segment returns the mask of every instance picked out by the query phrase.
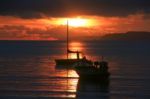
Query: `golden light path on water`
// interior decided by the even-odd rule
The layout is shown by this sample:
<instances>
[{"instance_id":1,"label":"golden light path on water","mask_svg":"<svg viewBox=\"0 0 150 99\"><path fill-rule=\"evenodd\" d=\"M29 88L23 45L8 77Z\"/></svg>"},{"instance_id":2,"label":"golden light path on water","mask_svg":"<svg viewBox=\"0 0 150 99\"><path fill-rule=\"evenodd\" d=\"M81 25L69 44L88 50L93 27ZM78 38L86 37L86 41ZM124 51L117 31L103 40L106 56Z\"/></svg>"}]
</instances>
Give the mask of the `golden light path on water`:
<instances>
[{"instance_id":1,"label":"golden light path on water","mask_svg":"<svg viewBox=\"0 0 150 99\"><path fill-rule=\"evenodd\" d=\"M79 42L72 42L70 43L69 44L69 49L72 51L77 51L82 52L83 50L83 44ZM70 53L69 56L69 58L74 59L78 58L77 57L76 53ZM80 54L80 58L84 57L83 56L81 52Z\"/></svg>"},{"instance_id":2,"label":"golden light path on water","mask_svg":"<svg viewBox=\"0 0 150 99\"><path fill-rule=\"evenodd\" d=\"M67 71L66 69L63 71L60 70L58 75L60 75L64 77L68 77L63 83L61 82L59 82L63 84L64 83L66 85L65 89L67 93L71 93L69 94L62 95L62 97L67 97L71 98L69 97L74 98L76 97L76 94L75 94L77 90L78 78L78 77L77 73L73 70L69 70ZM82 52L84 48L82 47L84 46L83 43L75 41L71 41L69 44L69 49L72 51L77 51ZM76 53L70 53L69 56L69 58L74 59L76 59L77 58ZM82 58L82 54L80 54L80 58ZM63 56L66 57L66 56L67 55Z\"/></svg>"},{"instance_id":3,"label":"golden light path on water","mask_svg":"<svg viewBox=\"0 0 150 99\"><path fill-rule=\"evenodd\" d=\"M88 46L84 42L79 42L79 41L72 41L69 43L69 50L71 50L71 51L79 51L79 52L82 52L80 53L80 58L83 58L85 55L89 60L97 60L97 59L101 59L101 57L97 57L97 56L89 55L88 50L87 50L88 48L85 48L85 46ZM76 59L77 57L76 53L69 53L69 57L70 59ZM63 58L66 58L66 54L63 55L61 57ZM59 57L60 57L60 56Z\"/></svg>"},{"instance_id":4,"label":"golden light path on water","mask_svg":"<svg viewBox=\"0 0 150 99\"><path fill-rule=\"evenodd\" d=\"M76 94L77 89L78 79L78 77L77 73L73 70L67 70L69 71L66 70L62 72L61 76L68 77L67 81L65 82L66 84L66 90L65 88L66 92L70 93L74 93L74 94L70 94L62 95L62 97L64 97L75 98L76 96L75 92ZM83 50L83 44L81 42L77 42L73 41L74 42L70 42L69 45L69 49L72 51L77 51L82 52ZM69 56L69 58L74 59L78 58L77 57L75 53L70 53ZM82 58L82 54L80 54L80 58Z\"/></svg>"},{"instance_id":5,"label":"golden light path on water","mask_svg":"<svg viewBox=\"0 0 150 99\"><path fill-rule=\"evenodd\" d=\"M85 56L90 60L94 60L101 59L101 57L99 57L91 55L88 54L86 49L88 49L84 47L87 46L84 42L81 42L73 41L69 43L69 49L72 51L77 51L82 52L80 54L80 58L83 58ZM69 56L69 58L74 59L78 58L77 57L76 53L70 53ZM65 56L64 55L64 57L65 57Z\"/></svg>"},{"instance_id":6,"label":"golden light path on water","mask_svg":"<svg viewBox=\"0 0 150 99\"><path fill-rule=\"evenodd\" d=\"M44 77L45 78L39 79L36 83L40 84L38 85L40 86L36 86L36 90L41 91L47 91L45 92L49 91L48 95L47 96L53 97L70 98L75 98L76 96L77 87L78 81L78 77L77 73L73 70L61 69L59 69L54 66L52 66L50 65L48 57L42 57L42 60L40 61L45 61L45 62L40 64L38 67L39 70L36 73L36 75L40 75Z\"/></svg>"}]
</instances>

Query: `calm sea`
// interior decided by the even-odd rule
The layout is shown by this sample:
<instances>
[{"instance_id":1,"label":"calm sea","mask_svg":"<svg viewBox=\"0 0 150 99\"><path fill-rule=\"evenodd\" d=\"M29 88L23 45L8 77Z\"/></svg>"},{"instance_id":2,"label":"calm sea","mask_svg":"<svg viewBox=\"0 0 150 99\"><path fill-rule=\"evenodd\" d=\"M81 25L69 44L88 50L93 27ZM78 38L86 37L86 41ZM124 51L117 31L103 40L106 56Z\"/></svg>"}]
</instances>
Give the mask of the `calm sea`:
<instances>
[{"instance_id":1,"label":"calm sea","mask_svg":"<svg viewBox=\"0 0 150 99\"><path fill-rule=\"evenodd\" d=\"M109 84L95 83L91 83L78 80L78 77L74 70L68 70L68 78L66 69L55 68L55 59L62 58L66 57L66 53L65 49L66 45L65 42L55 41L0 41L0 99L61 99L73 98L78 99L150 99L150 41L115 41L79 42L73 42L69 45L71 49L83 51L87 58L93 60L101 60L101 56L105 56L104 57L109 63L109 70L111 74ZM74 55L70 55L70 57L74 57Z\"/></svg>"}]
</instances>

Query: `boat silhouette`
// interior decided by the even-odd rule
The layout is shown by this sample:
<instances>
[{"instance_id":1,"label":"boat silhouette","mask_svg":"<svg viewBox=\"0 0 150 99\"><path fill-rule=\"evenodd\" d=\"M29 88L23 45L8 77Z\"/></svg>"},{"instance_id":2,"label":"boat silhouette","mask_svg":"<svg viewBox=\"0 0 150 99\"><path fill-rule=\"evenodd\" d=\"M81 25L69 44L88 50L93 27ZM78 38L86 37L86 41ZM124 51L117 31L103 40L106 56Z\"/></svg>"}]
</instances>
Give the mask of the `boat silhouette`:
<instances>
[{"instance_id":1,"label":"boat silhouette","mask_svg":"<svg viewBox=\"0 0 150 99\"><path fill-rule=\"evenodd\" d=\"M109 79L110 74L108 70L108 64L107 62L103 60L99 62L97 61L92 64L90 64L85 60L87 59L83 59L79 61L75 64L75 70L77 74L78 74L80 79L95 81L101 80L100 81Z\"/></svg>"}]
</instances>

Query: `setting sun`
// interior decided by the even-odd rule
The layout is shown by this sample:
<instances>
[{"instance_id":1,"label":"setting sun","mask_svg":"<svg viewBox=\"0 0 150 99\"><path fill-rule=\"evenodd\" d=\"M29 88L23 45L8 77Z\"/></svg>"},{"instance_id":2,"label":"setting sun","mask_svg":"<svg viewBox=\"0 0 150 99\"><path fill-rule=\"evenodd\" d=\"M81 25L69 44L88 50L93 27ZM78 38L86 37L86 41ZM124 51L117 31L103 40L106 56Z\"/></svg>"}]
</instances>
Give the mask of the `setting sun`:
<instances>
[{"instance_id":1,"label":"setting sun","mask_svg":"<svg viewBox=\"0 0 150 99\"><path fill-rule=\"evenodd\" d=\"M70 18L66 19L67 18L63 19L59 19L57 22L57 24L66 25L67 23L67 19L68 21L68 25L74 27L86 27L90 26L92 22L91 21L90 19L78 18Z\"/></svg>"},{"instance_id":2,"label":"setting sun","mask_svg":"<svg viewBox=\"0 0 150 99\"><path fill-rule=\"evenodd\" d=\"M85 26L89 23L88 22L86 19L82 19L78 18L76 19L70 19L69 18L68 23L70 26L79 27Z\"/></svg>"}]
</instances>

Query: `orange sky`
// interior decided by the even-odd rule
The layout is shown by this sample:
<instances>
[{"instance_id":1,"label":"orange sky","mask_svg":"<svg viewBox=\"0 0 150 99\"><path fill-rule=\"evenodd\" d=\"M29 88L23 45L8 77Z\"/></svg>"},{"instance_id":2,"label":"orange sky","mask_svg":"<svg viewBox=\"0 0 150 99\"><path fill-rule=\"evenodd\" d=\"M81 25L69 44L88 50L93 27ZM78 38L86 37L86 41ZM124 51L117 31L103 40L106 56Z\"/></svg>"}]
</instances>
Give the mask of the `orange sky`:
<instances>
[{"instance_id":1,"label":"orange sky","mask_svg":"<svg viewBox=\"0 0 150 99\"><path fill-rule=\"evenodd\" d=\"M10 40L60 40L65 38L66 34L66 26L64 25L64 21L67 18L56 17L58 18L52 17L45 17L38 19L25 19L17 17L7 16L0 16L0 39L3 40L5 39ZM150 18L145 18L145 15L143 14L134 14L136 15L131 15L124 17L112 17L92 16L79 16L74 18L78 18L88 20L88 22L82 23L80 23L84 25L82 26L70 26L69 29L70 35L72 39L78 39L84 37L96 37L110 33L114 33L132 31L150 31L150 27L149 29L150 23ZM59 21L62 20L63 20L63 21Z\"/></svg>"}]
</instances>

